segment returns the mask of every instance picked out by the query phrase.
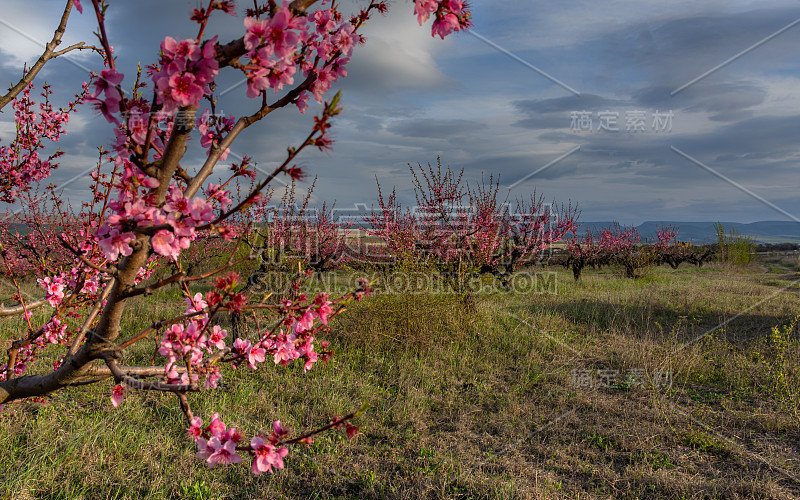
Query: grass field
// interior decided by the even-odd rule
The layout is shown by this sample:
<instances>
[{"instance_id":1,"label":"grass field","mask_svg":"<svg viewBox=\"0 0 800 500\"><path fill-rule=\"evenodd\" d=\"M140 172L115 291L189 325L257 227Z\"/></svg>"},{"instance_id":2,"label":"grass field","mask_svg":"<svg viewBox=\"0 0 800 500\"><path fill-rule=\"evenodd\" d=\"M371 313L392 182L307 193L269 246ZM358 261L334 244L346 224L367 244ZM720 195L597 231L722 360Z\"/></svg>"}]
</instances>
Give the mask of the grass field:
<instances>
[{"instance_id":1,"label":"grass field","mask_svg":"<svg viewBox=\"0 0 800 500\"><path fill-rule=\"evenodd\" d=\"M467 305L454 294L378 295L356 305L333 323L330 339L336 352L333 360L304 374L301 366L266 366L254 374L248 367L226 371L222 390L190 395L195 414L207 419L214 410L248 436L280 419L294 430L310 429L369 403L372 407L356 422L363 433L351 441L337 431L322 435L312 446L291 448L284 471L253 477L247 465L210 468L194 456L195 446L184 434L185 421L174 397L130 391L123 405L115 411L110 404L110 382L55 394L42 403L28 401L7 405L0 414L0 497L5 498L505 498L720 498L787 499L800 497L800 352L797 326L790 326L800 312L800 275L796 261L775 259L742 270L719 267L654 269L643 279L625 279L615 272L587 271L577 284L570 273L557 268L555 293L486 293ZM133 331L167 313L168 293L137 299L129 328ZM17 320L3 320L1 338L9 338L19 326ZM130 353L134 361L147 362L153 350Z\"/></svg>"}]
</instances>

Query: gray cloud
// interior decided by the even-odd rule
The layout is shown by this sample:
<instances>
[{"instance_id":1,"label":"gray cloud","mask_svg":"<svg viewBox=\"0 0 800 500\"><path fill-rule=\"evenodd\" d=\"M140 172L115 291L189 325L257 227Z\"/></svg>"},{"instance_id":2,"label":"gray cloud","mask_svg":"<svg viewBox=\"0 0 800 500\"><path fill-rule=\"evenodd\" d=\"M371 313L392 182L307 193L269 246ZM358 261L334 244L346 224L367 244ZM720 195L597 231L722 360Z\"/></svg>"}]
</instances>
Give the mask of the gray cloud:
<instances>
[{"instance_id":1,"label":"gray cloud","mask_svg":"<svg viewBox=\"0 0 800 500\"><path fill-rule=\"evenodd\" d=\"M456 137L460 137L487 129L487 125L482 123L466 120L446 120L424 119L416 119L414 120L401 120L392 122L386 129L390 132L399 135L412 138L429 138L444 139Z\"/></svg>"},{"instance_id":2,"label":"gray cloud","mask_svg":"<svg viewBox=\"0 0 800 500\"><path fill-rule=\"evenodd\" d=\"M774 212L670 150L672 144L790 211L800 211L796 190L799 120L791 108L798 103L796 58L800 27L796 27L673 97L671 91L799 17L800 9L768 4L673 2L636 3L610 0L602 5L586 1L536 5L514 0L502 5L476 5L473 17L479 32L583 92L578 98L466 34L443 41L430 37L430 27L417 27L410 2L398 2L389 16L375 19L367 28L368 44L355 50L347 77L334 90L343 89L344 113L334 121L335 149L328 154L308 150L300 159L311 175L319 174L315 199L338 200L340 206L375 200L375 174L385 188L396 185L403 201L413 202L407 164L432 161L441 154L443 163L465 169L465 178L476 183L482 172L499 174L504 185L514 183L579 144L581 150L521 184L521 195L537 188L556 199L580 201L584 220L618 220L635 224L645 219L748 220L779 218ZM197 26L187 20L195 0L164 3L115 2L110 7L109 30L127 82L133 80L136 62L153 62L164 34L180 37L194 37ZM304 117L292 109L279 110L241 135L234 146L234 153L251 155L265 168L284 158L286 145L296 144L308 133L315 104ZM674 110L675 127L670 134L576 133L569 130L571 110L620 112L635 110ZM64 162L50 180L57 184L93 165L97 145L110 143L114 136L103 118L86 106L70 126L81 132L63 138ZM67 87L55 97L64 103L86 77L83 71L63 61L54 61L42 75ZM222 111L236 115L253 110L242 85L219 100ZM208 28L223 41L242 35L242 19L221 15ZM10 65L16 42L4 40L0 78L10 81L20 68ZM48 24L46 3L35 2L18 16L30 15L32 23ZM217 83L220 91L242 80L240 73L226 71ZM204 154L194 140L185 164L194 169ZM91 43L91 20L85 15L74 24ZM85 63L102 70L99 58L86 57ZM86 196L76 184L71 185L69 196Z\"/></svg>"},{"instance_id":3,"label":"gray cloud","mask_svg":"<svg viewBox=\"0 0 800 500\"><path fill-rule=\"evenodd\" d=\"M635 104L653 109L678 109L690 112L706 112L710 113L709 119L724 122L738 121L753 116L753 108L763 103L767 96L767 91L762 85L744 82L710 84L702 81L691 88L693 90L671 95L673 88L661 86L643 88L633 92L633 100Z\"/></svg>"},{"instance_id":4,"label":"gray cloud","mask_svg":"<svg viewBox=\"0 0 800 500\"><path fill-rule=\"evenodd\" d=\"M571 96L548 99L522 100L514 101L513 104L520 112L530 115L545 113L568 112L576 110L598 110L608 108L616 108L628 104L627 100L612 99L592 94L583 94L580 96L571 95Z\"/></svg>"}]
</instances>

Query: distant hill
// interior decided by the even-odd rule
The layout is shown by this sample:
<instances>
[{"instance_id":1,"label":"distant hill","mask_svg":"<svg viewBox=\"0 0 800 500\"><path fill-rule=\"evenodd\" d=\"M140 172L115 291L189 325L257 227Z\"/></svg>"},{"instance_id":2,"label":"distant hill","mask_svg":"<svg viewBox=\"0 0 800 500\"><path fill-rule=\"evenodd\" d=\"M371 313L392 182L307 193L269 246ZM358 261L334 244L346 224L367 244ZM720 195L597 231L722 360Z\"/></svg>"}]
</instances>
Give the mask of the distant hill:
<instances>
[{"instance_id":1,"label":"distant hill","mask_svg":"<svg viewBox=\"0 0 800 500\"><path fill-rule=\"evenodd\" d=\"M726 222L721 222L727 230L735 227L739 234L753 237L758 243L800 243L800 223L792 221L765 221L750 223ZM636 227L643 238L656 238L656 226L660 227L670 225L679 228L678 238L681 241L690 241L696 244L716 242L716 233L713 222L648 221ZM595 230L607 227L613 222L582 222L579 234L588 227Z\"/></svg>"}]
</instances>

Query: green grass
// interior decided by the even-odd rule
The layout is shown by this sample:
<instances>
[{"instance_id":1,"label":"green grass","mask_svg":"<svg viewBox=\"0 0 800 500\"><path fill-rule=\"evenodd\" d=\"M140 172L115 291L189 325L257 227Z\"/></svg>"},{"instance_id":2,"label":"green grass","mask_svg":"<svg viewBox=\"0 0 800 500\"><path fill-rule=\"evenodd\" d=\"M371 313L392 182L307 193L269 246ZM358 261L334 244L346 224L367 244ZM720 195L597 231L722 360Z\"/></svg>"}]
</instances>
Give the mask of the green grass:
<instances>
[{"instance_id":1,"label":"green grass","mask_svg":"<svg viewBox=\"0 0 800 500\"><path fill-rule=\"evenodd\" d=\"M177 401L168 395L130 391L120 409L110 407L110 382L54 394L43 403L23 402L7 405L0 416L0 498L14 498L528 498L796 498L800 486L787 475L800 476L797 445L800 441L800 378L798 332L792 321L800 311L798 290L779 291L792 272L788 267L728 269L713 265L706 268L653 269L645 280L629 280L611 273L587 271L580 282L558 269L556 294L487 293L467 302L457 295L382 295L360 302L332 323L333 360L304 373L300 365L226 369L221 390L189 395L195 413L207 420L214 411L249 437L279 419L296 432L318 426L369 403L372 407L356 422L363 433L352 441L336 431L321 435L310 447L292 447L284 471L253 477L247 464L209 469L194 454ZM125 331L135 331L184 306L172 291L138 299L132 304ZM572 383L574 370L615 370L621 377L608 387L582 387ZM150 340L128 354L127 362L149 363L154 343ZM11 338L22 326L18 319L3 319L0 338ZM672 372L671 385L658 384L657 371ZM624 374L640 373L640 384Z\"/></svg>"}]
</instances>

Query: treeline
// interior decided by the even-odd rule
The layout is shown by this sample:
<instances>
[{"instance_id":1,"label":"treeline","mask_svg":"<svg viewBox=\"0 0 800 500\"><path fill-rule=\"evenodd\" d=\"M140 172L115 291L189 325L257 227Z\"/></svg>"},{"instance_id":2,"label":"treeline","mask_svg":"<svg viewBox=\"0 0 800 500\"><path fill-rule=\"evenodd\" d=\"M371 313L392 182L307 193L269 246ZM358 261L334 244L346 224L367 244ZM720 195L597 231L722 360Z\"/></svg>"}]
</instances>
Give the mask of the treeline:
<instances>
[{"instance_id":1,"label":"treeline","mask_svg":"<svg viewBox=\"0 0 800 500\"><path fill-rule=\"evenodd\" d=\"M564 249L552 259L551 263L571 269L576 281L580 279L583 270L588 267L598 269L608 266L617 266L622 268L628 278L640 277L647 268L658 265L667 264L674 269L684 262L700 266L712 259L717 252L711 247L696 247L690 243L677 241L678 229L671 226L657 228L657 238L653 241L641 241L641 236L636 228L615 223L608 227L597 230L587 229L582 236L578 236L578 231L574 230Z\"/></svg>"}]
</instances>

